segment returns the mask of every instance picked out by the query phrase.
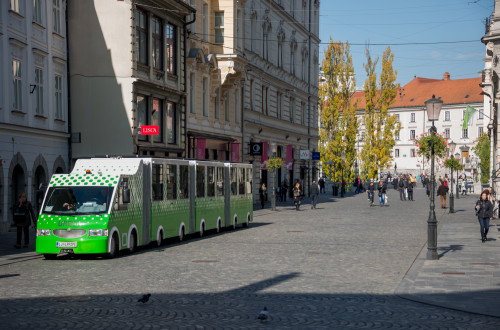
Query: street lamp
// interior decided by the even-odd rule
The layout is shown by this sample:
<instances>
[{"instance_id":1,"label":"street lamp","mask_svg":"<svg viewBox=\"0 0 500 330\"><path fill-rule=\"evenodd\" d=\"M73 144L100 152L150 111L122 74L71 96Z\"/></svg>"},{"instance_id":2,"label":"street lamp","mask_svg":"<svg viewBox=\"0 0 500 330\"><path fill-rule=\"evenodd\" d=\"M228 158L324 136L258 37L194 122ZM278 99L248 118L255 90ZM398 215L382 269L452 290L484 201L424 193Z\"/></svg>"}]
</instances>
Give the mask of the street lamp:
<instances>
[{"instance_id":1,"label":"street lamp","mask_svg":"<svg viewBox=\"0 0 500 330\"><path fill-rule=\"evenodd\" d=\"M449 213L454 213L454 203L453 184L453 168L451 168L451 184L450 197L450 201L449 206L450 204ZM453 155L456 145L457 144L452 141L451 140L448 144L451 155L451 158L454 159L454 157Z\"/></svg>"},{"instance_id":2,"label":"street lamp","mask_svg":"<svg viewBox=\"0 0 500 330\"><path fill-rule=\"evenodd\" d=\"M456 198L459 199L460 199L458 179L459 177L458 168L457 171L457 177L456 194ZM457 153L455 153L455 157L457 160L460 159L460 155L457 151Z\"/></svg>"},{"instance_id":3,"label":"street lamp","mask_svg":"<svg viewBox=\"0 0 500 330\"><path fill-rule=\"evenodd\" d=\"M431 193L429 218L427 222L428 224L428 239L427 246L428 244L427 259L430 260L437 260L439 257L437 253L437 222L435 214L435 204L434 187L435 183L434 166L435 157L434 150L434 146L432 143L431 148L431 178L430 182L431 186L430 193ZM434 137L436 133L436 128L434 125L434 121L439 119L439 115L442 107L443 101L435 98L434 94L431 99L425 101L426 111L427 109L428 120L432 121L431 133Z\"/></svg>"}]
</instances>

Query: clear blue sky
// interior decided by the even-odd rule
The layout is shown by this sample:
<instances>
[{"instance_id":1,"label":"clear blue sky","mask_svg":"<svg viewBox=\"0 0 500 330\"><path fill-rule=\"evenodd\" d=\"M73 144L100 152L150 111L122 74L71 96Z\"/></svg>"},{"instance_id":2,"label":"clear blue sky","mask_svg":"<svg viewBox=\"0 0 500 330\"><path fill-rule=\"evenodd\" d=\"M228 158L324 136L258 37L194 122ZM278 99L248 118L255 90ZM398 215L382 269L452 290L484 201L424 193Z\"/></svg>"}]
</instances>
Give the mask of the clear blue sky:
<instances>
[{"instance_id":1,"label":"clear blue sky","mask_svg":"<svg viewBox=\"0 0 500 330\"><path fill-rule=\"evenodd\" d=\"M320 66L330 37L335 41L349 42L355 70L357 88L362 88L367 75L362 64L366 62L365 49L368 43L372 58L381 57L387 45L379 46L374 44L389 44L395 57L393 68L398 71L397 82L404 86L415 77L442 79L444 72L449 72L452 79L475 78L484 67L485 46L480 40L485 32L484 19L492 14L494 7L494 0L421 0L414 1L406 0L322 0L320 6ZM437 43L428 45L420 45L411 43ZM380 73L380 62L376 74ZM396 45L403 43L410 45Z\"/></svg>"}]
</instances>

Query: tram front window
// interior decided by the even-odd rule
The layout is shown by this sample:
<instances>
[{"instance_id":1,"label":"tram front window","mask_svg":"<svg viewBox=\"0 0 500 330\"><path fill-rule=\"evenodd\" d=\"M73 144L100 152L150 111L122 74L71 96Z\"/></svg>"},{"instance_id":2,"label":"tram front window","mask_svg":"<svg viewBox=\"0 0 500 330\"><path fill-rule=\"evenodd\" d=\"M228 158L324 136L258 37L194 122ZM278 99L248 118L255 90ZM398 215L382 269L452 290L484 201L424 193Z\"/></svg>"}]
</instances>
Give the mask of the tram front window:
<instances>
[{"instance_id":1,"label":"tram front window","mask_svg":"<svg viewBox=\"0 0 500 330\"><path fill-rule=\"evenodd\" d=\"M107 213L110 203L113 191L113 187L50 187L43 207L42 212L48 214L64 215L71 214L100 214Z\"/></svg>"}]
</instances>

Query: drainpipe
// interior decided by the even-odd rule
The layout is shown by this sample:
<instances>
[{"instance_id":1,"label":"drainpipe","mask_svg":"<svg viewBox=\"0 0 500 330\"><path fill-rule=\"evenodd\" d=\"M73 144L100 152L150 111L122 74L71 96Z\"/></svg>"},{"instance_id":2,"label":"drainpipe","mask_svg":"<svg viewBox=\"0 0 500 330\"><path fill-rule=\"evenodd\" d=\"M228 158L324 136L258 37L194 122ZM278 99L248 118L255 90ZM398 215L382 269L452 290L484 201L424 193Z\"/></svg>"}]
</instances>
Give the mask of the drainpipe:
<instances>
[{"instance_id":1,"label":"drainpipe","mask_svg":"<svg viewBox=\"0 0 500 330\"><path fill-rule=\"evenodd\" d=\"M193 19L183 24L184 36L183 35L184 51L184 61L183 65L184 69L184 111L185 111L184 116L184 128L185 148L185 153L184 158L188 158L189 154L189 146L187 134L187 112L188 114L187 103L187 61L187 26L195 22L196 20L196 9L193 13Z\"/></svg>"},{"instance_id":2,"label":"drainpipe","mask_svg":"<svg viewBox=\"0 0 500 330\"><path fill-rule=\"evenodd\" d=\"M311 61L310 59L312 55L311 51L312 47L311 37L309 37L308 48L309 57L308 64L308 72L309 70L308 79L308 127L307 129L308 133L308 137L307 141L308 145L308 150L312 149L310 143L311 141L310 135L311 129L311 75L312 71L311 65ZM308 176L308 182L307 186L310 196L310 190L312 179L312 161L310 157L309 162L309 168L307 178ZM308 30L310 35L312 34L312 23L311 25L312 14L313 0L310 0L309 5L309 20L308 24L309 26Z\"/></svg>"},{"instance_id":3,"label":"drainpipe","mask_svg":"<svg viewBox=\"0 0 500 330\"><path fill-rule=\"evenodd\" d=\"M67 81L67 100L68 110L67 114L68 124L68 131L69 135L68 142L68 174L72 166L72 138L71 140L72 132L71 107L70 76L70 67L69 44L69 40L68 35L69 35L68 12L68 4L66 4L65 9L65 13L66 43L66 49Z\"/></svg>"}]
</instances>

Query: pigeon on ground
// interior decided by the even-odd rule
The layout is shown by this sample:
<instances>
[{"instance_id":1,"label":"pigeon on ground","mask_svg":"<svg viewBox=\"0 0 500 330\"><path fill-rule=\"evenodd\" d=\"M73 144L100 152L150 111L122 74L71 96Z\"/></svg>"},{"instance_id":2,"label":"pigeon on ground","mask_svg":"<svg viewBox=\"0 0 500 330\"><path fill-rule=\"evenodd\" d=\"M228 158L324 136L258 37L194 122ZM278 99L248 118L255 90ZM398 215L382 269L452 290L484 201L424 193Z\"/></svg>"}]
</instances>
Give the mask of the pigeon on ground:
<instances>
[{"instance_id":1,"label":"pigeon on ground","mask_svg":"<svg viewBox=\"0 0 500 330\"><path fill-rule=\"evenodd\" d=\"M142 298L138 299L138 303L139 302L145 303L148 302L149 298L150 298L151 294L145 294L147 295L143 295Z\"/></svg>"},{"instance_id":2,"label":"pigeon on ground","mask_svg":"<svg viewBox=\"0 0 500 330\"><path fill-rule=\"evenodd\" d=\"M264 307L262 311L259 314L257 318L262 322L267 320L268 318L268 314L267 307Z\"/></svg>"}]
</instances>

